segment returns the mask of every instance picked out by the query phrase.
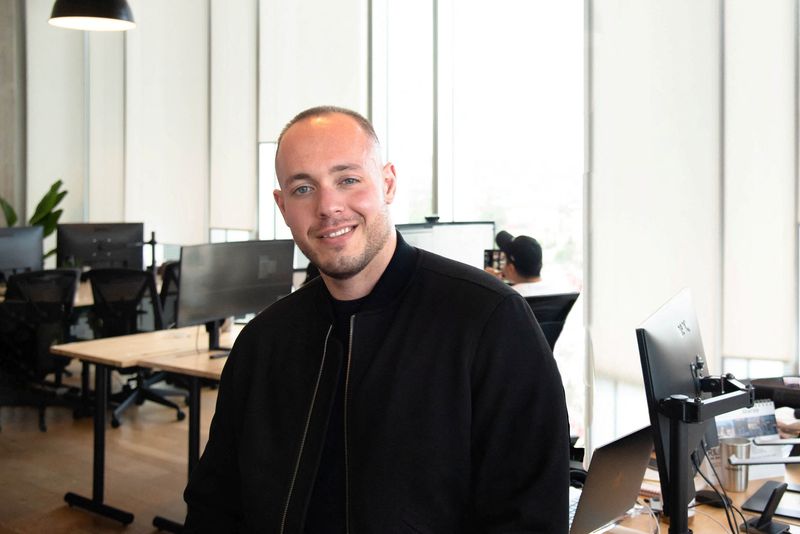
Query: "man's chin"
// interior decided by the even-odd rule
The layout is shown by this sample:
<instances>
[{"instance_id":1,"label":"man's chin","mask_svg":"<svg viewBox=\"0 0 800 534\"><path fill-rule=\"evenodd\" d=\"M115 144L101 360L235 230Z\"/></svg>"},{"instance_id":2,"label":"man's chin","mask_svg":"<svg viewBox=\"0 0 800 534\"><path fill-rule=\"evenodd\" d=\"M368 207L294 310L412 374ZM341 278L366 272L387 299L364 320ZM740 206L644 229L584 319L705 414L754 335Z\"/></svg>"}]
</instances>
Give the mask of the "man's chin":
<instances>
[{"instance_id":1,"label":"man's chin","mask_svg":"<svg viewBox=\"0 0 800 534\"><path fill-rule=\"evenodd\" d=\"M321 273L332 279L341 280L347 280L357 275L367 266L363 259L350 258L351 261L347 262L343 262L340 260L339 262L331 263L320 262L317 266Z\"/></svg>"},{"instance_id":2,"label":"man's chin","mask_svg":"<svg viewBox=\"0 0 800 534\"><path fill-rule=\"evenodd\" d=\"M330 278L337 280L346 280L352 278L361 271L333 271L324 269L320 269L320 272Z\"/></svg>"}]
</instances>

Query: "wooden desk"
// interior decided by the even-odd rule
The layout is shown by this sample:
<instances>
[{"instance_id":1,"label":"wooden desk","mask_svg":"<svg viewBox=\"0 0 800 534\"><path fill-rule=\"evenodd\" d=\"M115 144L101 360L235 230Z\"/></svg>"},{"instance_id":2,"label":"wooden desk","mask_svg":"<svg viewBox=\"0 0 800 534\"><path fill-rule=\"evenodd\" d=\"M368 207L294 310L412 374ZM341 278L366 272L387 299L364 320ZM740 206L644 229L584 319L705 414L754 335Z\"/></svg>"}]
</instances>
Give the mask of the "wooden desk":
<instances>
[{"instance_id":1,"label":"wooden desk","mask_svg":"<svg viewBox=\"0 0 800 534\"><path fill-rule=\"evenodd\" d=\"M90 282L86 281L81 281L76 291L74 303L74 308L87 308L93 306L93 296Z\"/></svg>"},{"instance_id":2,"label":"wooden desk","mask_svg":"<svg viewBox=\"0 0 800 534\"><path fill-rule=\"evenodd\" d=\"M192 351L184 353L154 356L141 361L141 365L181 375L187 378L189 382L189 428L188 451L188 474L190 474L198 462L200 455L200 380L203 378L219 380L227 358L212 358L212 355L220 352L206 349L201 351ZM152 525L162 531L178 533L184 529L182 524L157 515L153 520ZM228 332L221 335L221 345L230 347L241 328L237 328L234 333Z\"/></svg>"},{"instance_id":3,"label":"wooden desk","mask_svg":"<svg viewBox=\"0 0 800 534\"><path fill-rule=\"evenodd\" d=\"M689 517L689 527L696 534L723 532L718 523L725 525L726 532L728 528L728 523L723 509L705 505L695 507L694 516ZM652 519L646 515L627 519L608 532L616 534L627 534L633 532L652 532ZM742 504L762 486L767 479L751 480L746 492L728 492L728 496L733 500L734 505L742 511L746 519L757 517L761 514L741 510ZM797 483L800 479L800 465L795 464L787 466L785 481ZM800 520L776 515L774 520L791 525L796 526L794 531L800 532ZM800 495L787 493L784 497L783 503L789 500L797 507L800 503ZM659 522L662 534L669 534L669 521L663 518ZM742 522L741 516L735 512L737 529Z\"/></svg>"},{"instance_id":4,"label":"wooden desk","mask_svg":"<svg viewBox=\"0 0 800 534\"><path fill-rule=\"evenodd\" d=\"M208 336L203 326L197 326L64 344L51 347L51 352L95 364L95 393L93 471L93 487L91 499L69 492L65 496L65 501L71 506L76 506L127 524L133 521L134 515L104 503L104 470L106 415L108 396L108 377L111 369L133 366L151 367L179 373L191 379L189 424L190 428L189 447L189 470L193 467L199 457L199 378L219 378L227 358L211 359L208 349ZM231 344L242 327L236 327L221 335L221 343L227 347ZM164 520L166 526L177 524Z\"/></svg>"}]
</instances>

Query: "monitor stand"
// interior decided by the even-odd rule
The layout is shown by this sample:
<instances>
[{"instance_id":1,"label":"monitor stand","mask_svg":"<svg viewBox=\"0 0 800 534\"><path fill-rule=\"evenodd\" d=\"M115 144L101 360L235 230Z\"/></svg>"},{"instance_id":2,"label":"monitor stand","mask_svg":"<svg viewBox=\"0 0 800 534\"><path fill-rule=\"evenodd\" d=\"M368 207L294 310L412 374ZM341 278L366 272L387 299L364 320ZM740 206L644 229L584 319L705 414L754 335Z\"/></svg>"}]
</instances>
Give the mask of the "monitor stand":
<instances>
[{"instance_id":1,"label":"monitor stand","mask_svg":"<svg viewBox=\"0 0 800 534\"><path fill-rule=\"evenodd\" d=\"M211 359L218 358L227 357L231 348L227 347L220 347L220 328L225 319L218 319L205 323L205 328L208 333L209 343L209 351L213 354L209 355Z\"/></svg>"}]
</instances>

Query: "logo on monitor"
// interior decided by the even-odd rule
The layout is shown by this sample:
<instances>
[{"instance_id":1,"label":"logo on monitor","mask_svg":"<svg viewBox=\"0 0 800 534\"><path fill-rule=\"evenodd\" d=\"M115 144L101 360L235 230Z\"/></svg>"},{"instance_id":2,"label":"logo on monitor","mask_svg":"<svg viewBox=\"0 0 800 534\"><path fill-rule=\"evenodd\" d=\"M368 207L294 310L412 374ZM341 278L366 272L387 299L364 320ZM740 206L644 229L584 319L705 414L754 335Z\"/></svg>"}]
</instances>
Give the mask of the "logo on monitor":
<instances>
[{"instance_id":1,"label":"logo on monitor","mask_svg":"<svg viewBox=\"0 0 800 534\"><path fill-rule=\"evenodd\" d=\"M687 326L686 320L682 320L679 324L678 322L677 328L682 338L691 332L691 330L688 325Z\"/></svg>"}]
</instances>

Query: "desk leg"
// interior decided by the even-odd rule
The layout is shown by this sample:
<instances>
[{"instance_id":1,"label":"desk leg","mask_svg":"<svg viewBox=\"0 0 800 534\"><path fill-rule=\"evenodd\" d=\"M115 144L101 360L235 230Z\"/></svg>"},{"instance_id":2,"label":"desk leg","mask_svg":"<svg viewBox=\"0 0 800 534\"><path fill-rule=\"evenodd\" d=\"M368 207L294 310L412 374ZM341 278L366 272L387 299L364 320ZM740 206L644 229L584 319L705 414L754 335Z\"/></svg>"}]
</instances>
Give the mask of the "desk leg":
<instances>
[{"instance_id":1,"label":"desk leg","mask_svg":"<svg viewBox=\"0 0 800 534\"><path fill-rule=\"evenodd\" d=\"M199 460L200 454L200 404L201 396L200 379L193 375L190 380L189 410L190 408L189 421L188 465L189 476Z\"/></svg>"},{"instance_id":2,"label":"desk leg","mask_svg":"<svg viewBox=\"0 0 800 534\"><path fill-rule=\"evenodd\" d=\"M95 364L95 406L93 419L94 425L93 486L91 499L69 492L63 497L70 506L75 506L120 522L126 525L131 523L134 519L134 514L107 505L103 503L104 484L104 470L106 415L108 392L109 367L105 365Z\"/></svg>"},{"instance_id":3,"label":"desk leg","mask_svg":"<svg viewBox=\"0 0 800 534\"><path fill-rule=\"evenodd\" d=\"M194 376L186 377L190 380L189 401L189 428L188 451L188 472L189 476L199 460L200 436L200 379ZM152 525L162 531L174 533L179 533L183 531L183 524L174 522L160 516L156 516L153 520Z\"/></svg>"}]
</instances>

